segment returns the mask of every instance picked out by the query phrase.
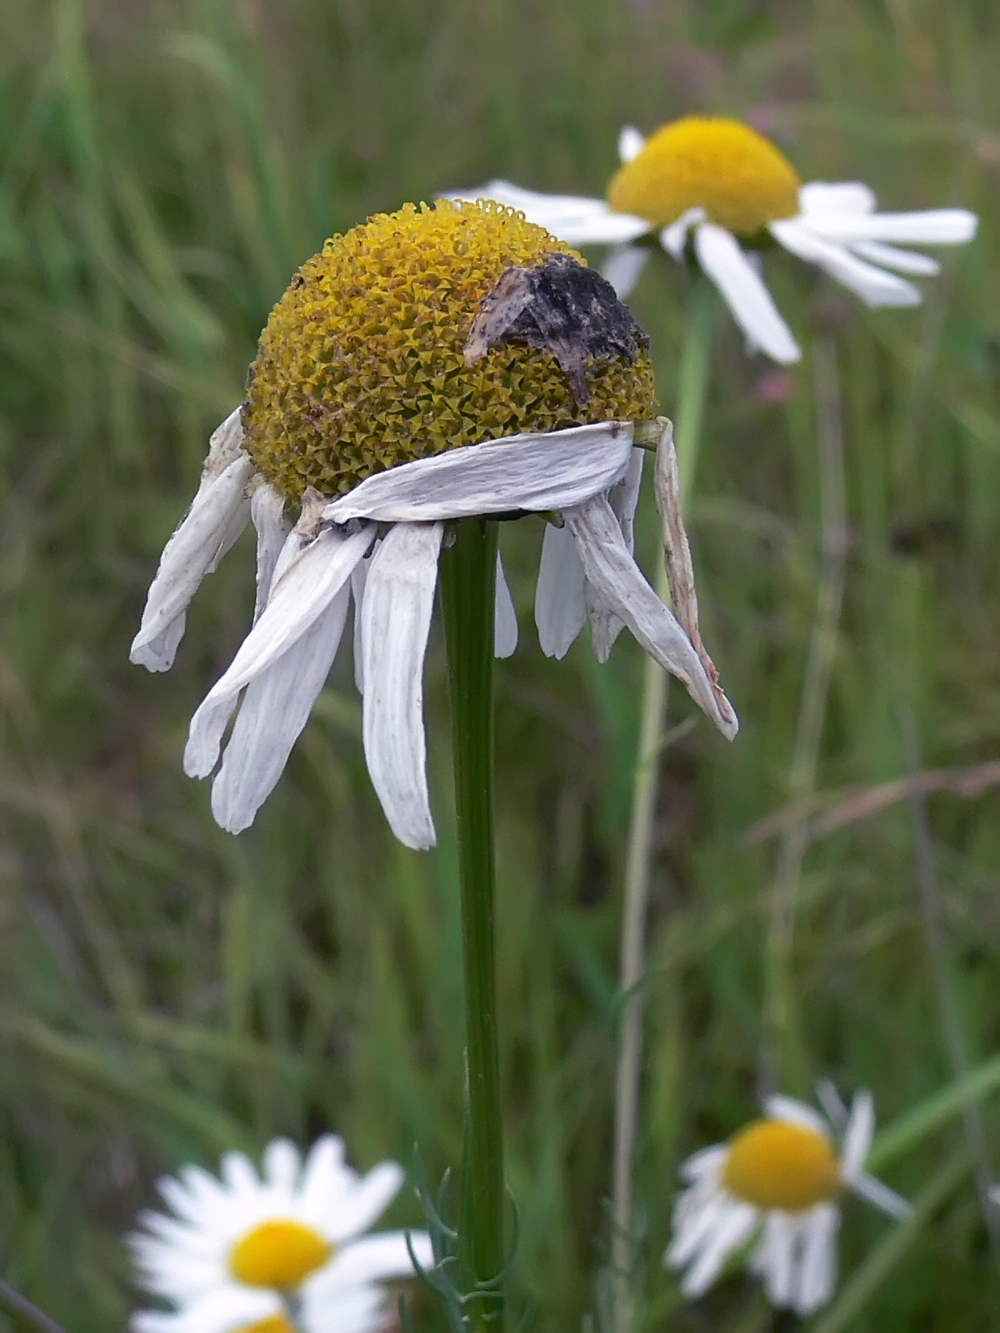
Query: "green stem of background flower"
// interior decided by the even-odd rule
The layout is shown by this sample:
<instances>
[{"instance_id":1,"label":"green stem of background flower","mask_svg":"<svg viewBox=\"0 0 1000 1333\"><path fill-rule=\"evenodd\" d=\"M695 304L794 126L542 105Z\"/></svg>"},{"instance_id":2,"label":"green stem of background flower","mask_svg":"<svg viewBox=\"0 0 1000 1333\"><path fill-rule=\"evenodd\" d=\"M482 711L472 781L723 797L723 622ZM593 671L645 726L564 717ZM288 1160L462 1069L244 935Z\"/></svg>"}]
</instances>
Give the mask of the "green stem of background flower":
<instances>
[{"instance_id":1,"label":"green stem of background flower","mask_svg":"<svg viewBox=\"0 0 1000 1333\"><path fill-rule=\"evenodd\" d=\"M62 1327L7 1283L0 1280L0 1309L13 1320L16 1326L37 1333L64 1333Z\"/></svg>"},{"instance_id":2,"label":"green stem of background flower","mask_svg":"<svg viewBox=\"0 0 1000 1333\"><path fill-rule=\"evenodd\" d=\"M641 984L645 968L645 931L660 755L662 750L668 676L652 658L645 656L638 742L625 875L620 963L620 992L622 999L616 1084L613 1172L611 1268L614 1276L613 1333L627 1333L635 1324L632 1296L633 1238L632 1180L634 1151L638 1125L642 1054L643 1000ZM698 272L689 306L681 359L675 426L682 508L685 512L693 489L709 375L712 333L717 305L716 289ZM658 552L655 588L662 601L670 598L664 561Z\"/></svg>"},{"instance_id":3,"label":"green stem of background flower","mask_svg":"<svg viewBox=\"0 0 1000 1333\"><path fill-rule=\"evenodd\" d=\"M495 957L495 870L493 817L493 754L494 750L493 663L497 524L468 518L455 524L455 544L442 555L440 585L449 673L461 893L461 909L466 1020L467 1099L465 1152L459 1231L463 1286L467 1292L498 1277L504 1267L504 1190ZM503 1318L503 1294L499 1291L476 1298L468 1306L471 1329L499 1329Z\"/></svg>"}]
</instances>

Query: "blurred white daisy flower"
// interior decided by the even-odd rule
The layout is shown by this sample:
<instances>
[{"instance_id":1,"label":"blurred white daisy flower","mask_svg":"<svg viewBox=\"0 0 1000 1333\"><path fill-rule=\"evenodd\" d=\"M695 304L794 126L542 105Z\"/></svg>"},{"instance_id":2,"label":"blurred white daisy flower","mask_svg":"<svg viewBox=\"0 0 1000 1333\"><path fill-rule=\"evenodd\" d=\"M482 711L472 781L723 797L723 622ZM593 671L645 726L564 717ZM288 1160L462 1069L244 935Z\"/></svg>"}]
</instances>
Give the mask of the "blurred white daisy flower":
<instances>
[{"instance_id":1,"label":"blurred white daisy flower","mask_svg":"<svg viewBox=\"0 0 1000 1333\"><path fill-rule=\"evenodd\" d=\"M603 278L581 265L554 239L506 208L441 202L436 209L377 218L332 242L302 269L270 317L248 380L248 401L214 432L199 493L162 555L130 656L153 671L169 669L184 629L185 610L199 584L252 518L258 533L256 622L227 670L193 716L184 762L189 776L215 775L211 807L222 828L245 829L276 783L332 666L353 598L356 683L363 693L363 741L369 773L393 831L408 847L427 848L436 840L427 791L422 698L423 665L446 521L473 516L547 515L534 614L543 651L561 658L590 617L595 653L604 660L623 624L664 668L676 674L725 736L734 736L738 724L700 639L689 552L677 504L676 464L669 424L650 421L654 399L645 337ZM657 596L633 560L632 527L645 451L634 446L638 420L658 453L656 487L676 615ZM499 657L514 652L518 626L502 569L498 562L494 646ZM300 509L293 528L284 516L289 497Z\"/></svg>"},{"instance_id":2,"label":"blurred white daisy flower","mask_svg":"<svg viewBox=\"0 0 1000 1333\"><path fill-rule=\"evenodd\" d=\"M847 1189L896 1218L904 1217L911 1207L904 1199L862 1170L875 1131L872 1096L866 1091L855 1095L838 1154L828 1123L808 1105L787 1097L773 1095L765 1104L765 1117L746 1126L727 1142L698 1151L682 1165L680 1173L687 1186L675 1205L672 1239L663 1259L671 1267L686 1270L681 1285L686 1296L697 1298L716 1280L729 1258L760 1236L749 1252L748 1267L763 1279L770 1303L807 1315L829 1301L836 1285L837 1264L836 1243L840 1220L839 1195Z\"/></svg>"},{"instance_id":3,"label":"blurred white daisy flower","mask_svg":"<svg viewBox=\"0 0 1000 1333\"><path fill-rule=\"evenodd\" d=\"M327 1134L315 1142L304 1163L291 1141L274 1139L265 1150L262 1177L243 1153L229 1152L221 1160L221 1180L193 1164L157 1183L171 1214L147 1211L139 1216L141 1229L127 1237L144 1289L174 1305L171 1311L143 1310L131 1317L132 1333L371 1333L382 1326L385 1313L385 1280L415 1275L404 1232L367 1232L400 1189L404 1174L396 1162L383 1162L362 1177L345 1164L342 1139ZM422 1268L434 1264L427 1234L412 1232L409 1241Z\"/></svg>"},{"instance_id":4,"label":"blurred white daisy flower","mask_svg":"<svg viewBox=\"0 0 1000 1333\"><path fill-rule=\"evenodd\" d=\"M975 235L977 217L963 208L878 214L873 190L861 183L802 183L793 167L769 140L744 123L725 118L689 116L665 125L646 139L633 127L624 128L619 138L620 169L610 183L606 200L540 194L499 179L451 198L486 197L508 204L571 244L613 244L604 272L623 298L632 290L652 250L636 240L657 234L662 247L680 262L690 241L698 264L718 288L750 344L784 365L799 360L800 350L760 275L760 245L770 239L800 258L819 266L871 306L913 306L922 300L918 287L898 274L929 275L939 271L937 261L901 245L953 245L967 242Z\"/></svg>"}]
</instances>

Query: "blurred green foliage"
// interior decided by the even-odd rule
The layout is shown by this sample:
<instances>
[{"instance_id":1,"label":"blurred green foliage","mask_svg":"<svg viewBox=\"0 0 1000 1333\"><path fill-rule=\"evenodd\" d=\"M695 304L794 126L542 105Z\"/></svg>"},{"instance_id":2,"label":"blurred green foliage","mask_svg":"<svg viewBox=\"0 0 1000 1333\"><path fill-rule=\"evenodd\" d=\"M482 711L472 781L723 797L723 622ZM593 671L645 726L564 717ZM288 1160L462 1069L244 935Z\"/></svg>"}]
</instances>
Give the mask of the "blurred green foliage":
<instances>
[{"instance_id":1,"label":"blurred green foliage","mask_svg":"<svg viewBox=\"0 0 1000 1333\"><path fill-rule=\"evenodd\" d=\"M442 644L433 643L427 673L431 768L441 847L421 856L393 844L367 780L346 654L257 826L236 840L213 827L205 788L183 778L179 759L189 715L238 645L252 606L252 549L246 538L200 591L174 671L150 678L126 658L159 551L194 489L209 429L237 402L257 332L294 268L330 234L402 201L504 175L533 188L602 193L622 122L646 129L692 109L747 116L776 139L807 178L868 180L889 209L965 204L984 215L978 242L945 260L921 310L872 313L785 255L768 256L768 278L808 355L786 378L747 356L732 325L721 320L692 525L706 637L743 724L731 749L698 720L664 754L651 919L646 1071L637 1194L648 1223L634 1279L649 1303L645 1329L783 1329L748 1279L736 1276L687 1309L661 1265L678 1158L750 1117L759 1081L776 838L749 832L787 806L803 676L822 577L814 346L832 347L845 444L849 554L829 692L823 700L814 808L907 773L899 710L913 710L926 766L962 770L995 756L1000 735L1000 255L996 203L1000 162L1000 11L985 0L546 0L150 0L5 0L0 92L0 1271L76 1333L122 1328L134 1299L120 1239L160 1172L283 1132L304 1142L329 1125L343 1133L359 1167L419 1145L432 1179L461 1153L461 1008ZM529 621L541 526L525 521L501 534L523 635L517 656L498 667L500 967L509 1177L522 1209L520 1273L538 1303L537 1329L576 1329L595 1302L593 1275L606 1252L620 883L637 720L639 652L626 634L603 669L581 641L562 664L542 659ZM917 896L910 812L899 802L807 846L794 921L791 1092L807 1095L814 1076L873 1088L884 1119L906 1111L951 1078ZM997 1330L1000 1286L968 1173L931 1198L907 1246L877 1270L849 1317L852 1330ZM974 1063L1000 1046L1000 796L990 789L930 798L935 852L963 1039ZM685 274L666 260L651 265L632 304L652 338L668 413L684 316ZM893 1186L917 1196L963 1143L954 1121L886 1169ZM886 1219L849 1202L841 1252L849 1275L889 1231ZM982 1108L995 1167L1000 1116ZM640 550L653 555L652 512L642 513ZM417 1222L416 1204L402 1199L391 1220ZM418 1327L436 1329L434 1307L419 1303Z\"/></svg>"}]
</instances>

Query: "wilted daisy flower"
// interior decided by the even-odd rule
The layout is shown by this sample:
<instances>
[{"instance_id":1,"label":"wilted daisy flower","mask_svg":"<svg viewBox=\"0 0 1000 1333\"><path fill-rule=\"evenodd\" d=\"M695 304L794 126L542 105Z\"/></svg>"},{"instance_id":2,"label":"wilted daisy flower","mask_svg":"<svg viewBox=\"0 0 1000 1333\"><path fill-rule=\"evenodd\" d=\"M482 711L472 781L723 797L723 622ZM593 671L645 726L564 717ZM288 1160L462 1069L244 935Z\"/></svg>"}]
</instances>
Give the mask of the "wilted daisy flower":
<instances>
[{"instance_id":1,"label":"wilted daisy flower","mask_svg":"<svg viewBox=\"0 0 1000 1333\"><path fill-rule=\"evenodd\" d=\"M794 168L772 142L747 125L727 118L688 116L663 126L646 140L634 127L625 127L619 138L620 169L609 184L606 200L539 194L499 180L467 193L504 202L572 244L614 244L604 271L623 298L633 288L651 251L633 242L656 233L664 250L682 261L690 241L698 264L718 288L751 345L784 365L800 358L799 349L760 275L759 250L769 240L826 271L872 306L913 306L923 299L917 287L897 274L926 275L938 272L937 261L894 244L961 244L973 238L977 217L962 208L900 213L877 213L875 194L864 183L802 183Z\"/></svg>"},{"instance_id":2,"label":"wilted daisy flower","mask_svg":"<svg viewBox=\"0 0 1000 1333\"><path fill-rule=\"evenodd\" d=\"M172 1214L147 1211L140 1215L141 1229L128 1237L144 1289L176 1306L171 1312L141 1310L130 1321L134 1333L365 1333L381 1328L385 1310L384 1280L414 1275L404 1232L367 1233L370 1226L399 1191L404 1175L397 1163L385 1161L362 1177L345 1164L342 1139L327 1134L316 1141L303 1164L296 1148L286 1139L274 1139L265 1150L262 1177L243 1153L229 1152L221 1160L221 1180L192 1164L157 1185ZM429 1240L424 1232L409 1233L418 1263L428 1268L434 1263Z\"/></svg>"},{"instance_id":3,"label":"wilted daisy flower","mask_svg":"<svg viewBox=\"0 0 1000 1333\"><path fill-rule=\"evenodd\" d=\"M371 779L395 834L411 847L429 847L435 838L426 785L421 676L446 521L471 516L548 515L534 609L542 648L562 657L590 616L596 653L604 658L624 623L649 653L684 682L692 696L728 737L738 725L699 637L687 544L679 518L669 422L656 425L648 341L610 286L561 242L505 207L442 202L378 217L331 241L299 271L271 314L248 377L247 400L214 433L200 488L188 513L164 550L131 657L153 671L169 668L183 632L185 610L199 583L252 517L258 533L257 604L253 629L193 718L184 762L189 776L215 776L211 804L218 823L234 832L246 828L275 784L334 661L353 596L356 681L363 694L363 742ZM632 527L644 454L633 439L639 422L658 442L657 501L668 518L665 542L673 576L681 582L676 618L655 594L632 559ZM501 567L497 566L496 653L505 657L516 645L517 623Z\"/></svg>"},{"instance_id":4,"label":"wilted daisy flower","mask_svg":"<svg viewBox=\"0 0 1000 1333\"><path fill-rule=\"evenodd\" d=\"M681 1175L688 1185L675 1204L672 1241L663 1258L673 1268L686 1269L681 1288L692 1299L703 1294L719 1275L728 1259L759 1235L747 1258L750 1269L763 1279L770 1302L805 1316L830 1300L836 1283L836 1242L840 1219L839 1197L846 1188L898 1219L909 1211L908 1203L885 1185L862 1171L875 1128L872 1095L863 1091L855 1096L838 1154L828 1124L810 1106L784 1096L772 1096L765 1104L765 1117L749 1124L726 1143L700 1150L681 1166Z\"/></svg>"}]
</instances>

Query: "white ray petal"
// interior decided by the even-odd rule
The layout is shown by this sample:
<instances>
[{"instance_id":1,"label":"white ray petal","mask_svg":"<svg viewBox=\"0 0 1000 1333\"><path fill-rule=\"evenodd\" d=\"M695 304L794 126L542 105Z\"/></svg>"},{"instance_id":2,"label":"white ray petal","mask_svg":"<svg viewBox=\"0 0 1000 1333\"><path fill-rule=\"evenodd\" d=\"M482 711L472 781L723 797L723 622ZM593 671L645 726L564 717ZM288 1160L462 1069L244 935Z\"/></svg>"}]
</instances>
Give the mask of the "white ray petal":
<instances>
[{"instance_id":1,"label":"white ray petal","mask_svg":"<svg viewBox=\"0 0 1000 1333\"><path fill-rule=\"evenodd\" d=\"M303 1333L371 1333L386 1328L385 1317L388 1292L382 1285L374 1282L349 1285L325 1286L319 1280L329 1272L328 1266L304 1283L299 1321Z\"/></svg>"},{"instance_id":2,"label":"white ray petal","mask_svg":"<svg viewBox=\"0 0 1000 1333\"><path fill-rule=\"evenodd\" d=\"M602 495L564 512L564 517L577 543L586 576L608 607L624 621L645 651L683 682L694 699L728 739L734 737L739 726L731 709L726 717L696 650L672 613L660 600L643 576L628 551L609 503Z\"/></svg>"},{"instance_id":3,"label":"white ray petal","mask_svg":"<svg viewBox=\"0 0 1000 1333\"><path fill-rule=\"evenodd\" d=\"M795 1286L797 1266L798 1224L790 1215L777 1211L771 1211L766 1217L764 1237L761 1248L752 1264L753 1268L764 1275L769 1299L777 1307L787 1307L791 1302Z\"/></svg>"},{"instance_id":4,"label":"white ray petal","mask_svg":"<svg viewBox=\"0 0 1000 1333\"><path fill-rule=\"evenodd\" d=\"M350 586L345 584L307 630L275 662L255 676L246 690L212 788L211 808L218 825L230 833L238 833L251 826L258 811L279 780L294 745L306 725L318 695L323 688L338 651L350 601Z\"/></svg>"},{"instance_id":5,"label":"white ray petal","mask_svg":"<svg viewBox=\"0 0 1000 1333\"><path fill-rule=\"evenodd\" d=\"M187 513L164 547L155 577L150 587L139 630L131 645L130 660L152 671L165 671L171 666L184 629L184 613L202 580L246 524L250 507L245 491L254 474L253 462L241 452L217 474L209 475L210 455L199 491Z\"/></svg>"},{"instance_id":6,"label":"white ray petal","mask_svg":"<svg viewBox=\"0 0 1000 1333\"><path fill-rule=\"evenodd\" d=\"M713 1144L697 1151L682 1162L679 1168L679 1173L682 1179L688 1181L694 1181L699 1180L708 1173L717 1173L728 1154L728 1146L724 1144Z\"/></svg>"},{"instance_id":7,"label":"white ray petal","mask_svg":"<svg viewBox=\"0 0 1000 1333\"><path fill-rule=\"evenodd\" d=\"M752 1234L758 1222L759 1216L758 1210L749 1204L730 1201L713 1234L709 1237L700 1253L685 1275L681 1285L685 1294L693 1298L701 1296L716 1279L730 1254L741 1246Z\"/></svg>"},{"instance_id":8,"label":"white ray petal","mask_svg":"<svg viewBox=\"0 0 1000 1333\"><path fill-rule=\"evenodd\" d=\"M423 714L423 667L436 583L443 525L399 523L389 531L371 562L362 610L362 641L364 660L363 740L369 774L394 834L407 846L420 850L434 845L435 835L430 809L425 768L426 748Z\"/></svg>"},{"instance_id":9,"label":"white ray petal","mask_svg":"<svg viewBox=\"0 0 1000 1333\"><path fill-rule=\"evenodd\" d=\"M703 1246L722 1220L730 1204L728 1196L717 1193L708 1198L700 1209L691 1212L682 1225L678 1226L664 1256L664 1263L674 1269L685 1267Z\"/></svg>"},{"instance_id":10,"label":"white ray petal","mask_svg":"<svg viewBox=\"0 0 1000 1333\"><path fill-rule=\"evenodd\" d=\"M291 1140L278 1137L268 1143L263 1156L263 1179L273 1188L289 1195L295 1190L301 1168L301 1156L297 1147Z\"/></svg>"},{"instance_id":11,"label":"white ray petal","mask_svg":"<svg viewBox=\"0 0 1000 1333\"><path fill-rule=\"evenodd\" d=\"M383 522L424 522L515 511L545 512L576 504L612 487L626 471L631 457L633 424L613 421L546 433L521 434L458 448L427 458L404 464L370 476L344 496L326 506L323 519L341 524L356 516Z\"/></svg>"},{"instance_id":12,"label":"white ray petal","mask_svg":"<svg viewBox=\"0 0 1000 1333\"><path fill-rule=\"evenodd\" d=\"M462 192L452 192L441 197L460 200L492 199L522 212L528 220L541 226L554 235L572 244L618 244L633 240L651 230L649 222L632 215L615 212L604 200L584 197L548 194L531 191L502 180L493 180L482 186Z\"/></svg>"},{"instance_id":13,"label":"white ray petal","mask_svg":"<svg viewBox=\"0 0 1000 1333\"><path fill-rule=\"evenodd\" d=\"M851 1178L848 1184L853 1193L869 1202L887 1214L897 1219L902 1219L908 1216L912 1210L912 1206L906 1199L874 1177L860 1171Z\"/></svg>"},{"instance_id":14,"label":"white ray petal","mask_svg":"<svg viewBox=\"0 0 1000 1333\"><path fill-rule=\"evenodd\" d=\"M377 1165L359 1179L350 1190L331 1200L325 1234L337 1244L342 1244L368 1230L399 1192L404 1180L404 1172L396 1162L387 1161ZM366 1280L360 1276L351 1280ZM367 1276L378 1276L374 1273Z\"/></svg>"},{"instance_id":15,"label":"white ray petal","mask_svg":"<svg viewBox=\"0 0 1000 1333\"><path fill-rule=\"evenodd\" d=\"M829 1130L825 1121L811 1106L798 1100L779 1094L773 1094L764 1099L763 1106L766 1115L773 1119L799 1125L820 1135L825 1139L829 1139Z\"/></svg>"},{"instance_id":16,"label":"white ray petal","mask_svg":"<svg viewBox=\"0 0 1000 1333\"><path fill-rule=\"evenodd\" d=\"M376 541L370 554L356 565L351 576L351 588L354 605L353 632L353 656L355 683L359 694L364 694L364 675L362 637L362 611L366 582L371 559L379 543Z\"/></svg>"},{"instance_id":17,"label":"white ray petal","mask_svg":"<svg viewBox=\"0 0 1000 1333\"><path fill-rule=\"evenodd\" d=\"M285 497L273 487L265 483L255 489L251 498L250 513L257 535L257 564L254 624L258 619L266 603L278 558L292 525L285 515Z\"/></svg>"},{"instance_id":18,"label":"white ray petal","mask_svg":"<svg viewBox=\"0 0 1000 1333\"><path fill-rule=\"evenodd\" d=\"M859 182L811 182L800 186L798 198L800 208L803 214L872 214L876 207L876 196L869 186Z\"/></svg>"},{"instance_id":19,"label":"white ray petal","mask_svg":"<svg viewBox=\"0 0 1000 1333\"><path fill-rule=\"evenodd\" d=\"M624 301L634 289L652 252L651 247L626 244L617 247L608 253L601 266L601 272L604 277L614 288L619 299Z\"/></svg>"},{"instance_id":20,"label":"white ray petal","mask_svg":"<svg viewBox=\"0 0 1000 1333\"><path fill-rule=\"evenodd\" d=\"M978 222L976 215L964 209L941 209L915 212L863 214L851 213L811 213L799 221L812 232L832 240L845 241L868 240L917 244L965 244L974 237Z\"/></svg>"},{"instance_id":21,"label":"white ray petal","mask_svg":"<svg viewBox=\"0 0 1000 1333\"><path fill-rule=\"evenodd\" d=\"M875 1122L874 1105L872 1095L869 1090L862 1090L855 1095L852 1103L849 1120L845 1131L841 1154L841 1172L845 1181L849 1181L861 1171L870 1149L874 1133Z\"/></svg>"},{"instance_id":22,"label":"white ray petal","mask_svg":"<svg viewBox=\"0 0 1000 1333\"><path fill-rule=\"evenodd\" d=\"M534 607L535 620L543 653L548 657L563 658L582 629L586 617L584 569L572 534L567 526L559 527L547 522L544 533Z\"/></svg>"},{"instance_id":23,"label":"white ray petal","mask_svg":"<svg viewBox=\"0 0 1000 1333\"><path fill-rule=\"evenodd\" d=\"M634 552L634 519L641 482L645 453L644 449L634 448L629 468L624 477L608 492L608 499L617 520L629 554ZM620 618L606 605L591 586L586 586L585 599L592 632L592 647L598 662L605 663L608 659L612 648L624 625Z\"/></svg>"},{"instance_id":24,"label":"white ray petal","mask_svg":"<svg viewBox=\"0 0 1000 1333\"><path fill-rule=\"evenodd\" d=\"M348 1288L373 1281L411 1276L415 1273L406 1242L406 1233L402 1231L390 1231L362 1237L356 1242L339 1249L332 1263L311 1283L317 1294L325 1292L331 1295L339 1288ZM411 1231L410 1236L411 1244L418 1261L425 1270L430 1270L434 1264L433 1252L429 1237L422 1231Z\"/></svg>"},{"instance_id":25,"label":"white ray petal","mask_svg":"<svg viewBox=\"0 0 1000 1333\"><path fill-rule=\"evenodd\" d=\"M504 573L502 562L498 552L496 567L494 654L498 658L508 658L515 652L518 640L518 626L515 608Z\"/></svg>"},{"instance_id":26,"label":"white ray petal","mask_svg":"<svg viewBox=\"0 0 1000 1333\"><path fill-rule=\"evenodd\" d=\"M857 241L850 244L851 251L860 257L874 264L886 267L902 273L930 276L940 273L940 264L934 259L928 256L877 241Z\"/></svg>"},{"instance_id":27,"label":"white ray petal","mask_svg":"<svg viewBox=\"0 0 1000 1333\"><path fill-rule=\"evenodd\" d=\"M754 345L760 348L781 365L798 361L801 353L787 325L779 313L766 286L730 232L711 223L704 223L697 228L694 238L695 251L700 265L721 292L737 322Z\"/></svg>"},{"instance_id":28,"label":"white ray petal","mask_svg":"<svg viewBox=\"0 0 1000 1333\"><path fill-rule=\"evenodd\" d=\"M702 206L695 206L686 210L672 223L662 229L659 234L659 240L662 247L678 262L682 261L690 229L707 221L707 212Z\"/></svg>"},{"instance_id":29,"label":"white ray petal","mask_svg":"<svg viewBox=\"0 0 1000 1333\"><path fill-rule=\"evenodd\" d=\"M786 249L806 261L817 264L837 280L854 291L870 306L912 306L921 303L921 294L911 283L857 258L843 245L819 236L801 220L794 219L770 223L770 230L775 239Z\"/></svg>"},{"instance_id":30,"label":"white ray petal","mask_svg":"<svg viewBox=\"0 0 1000 1333\"><path fill-rule=\"evenodd\" d=\"M184 757L185 772L191 777L206 777L217 761L223 733L242 689L254 678L277 661L300 636L321 616L350 578L351 572L374 540L374 527L366 526L348 536L336 528L326 529L302 550L299 531L292 530L283 550L294 549L295 555L287 565L280 559L267 607L242 644L233 661L193 716Z\"/></svg>"},{"instance_id":31,"label":"white ray petal","mask_svg":"<svg viewBox=\"0 0 1000 1333\"><path fill-rule=\"evenodd\" d=\"M838 1207L831 1203L825 1203L812 1208L805 1221L801 1255L797 1278L797 1286L792 1303L794 1309L801 1317L811 1314L829 1301L833 1295L836 1279L836 1241L840 1218Z\"/></svg>"},{"instance_id":32,"label":"white ray petal","mask_svg":"<svg viewBox=\"0 0 1000 1333\"><path fill-rule=\"evenodd\" d=\"M225 1286L214 1289L174 1312L140 1311L132 1316L130 1326L134 1333L230 1333L236 1329L258 1323L282 1312L279 1296L271 1291L247 1287L229 1281Z\"/></svg>"},{"instance_id":33,"label":"white ray petal","mask_svg":"<svg viewBox=\"0 0 1000 1333\"><path fill-rule=\"evenodd\" d=\"M621 163L627 163L636 157L642 150L645 145L645 138L635 126L627 125L620 132L618 140L618 152Z\"/></svg>"}]
</instances>

